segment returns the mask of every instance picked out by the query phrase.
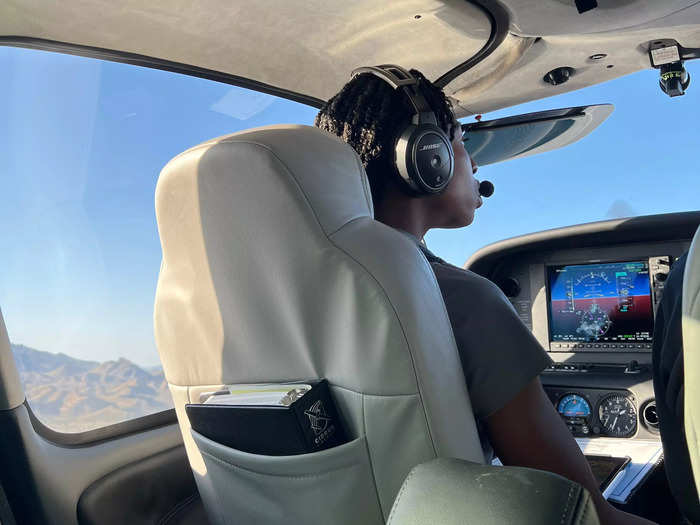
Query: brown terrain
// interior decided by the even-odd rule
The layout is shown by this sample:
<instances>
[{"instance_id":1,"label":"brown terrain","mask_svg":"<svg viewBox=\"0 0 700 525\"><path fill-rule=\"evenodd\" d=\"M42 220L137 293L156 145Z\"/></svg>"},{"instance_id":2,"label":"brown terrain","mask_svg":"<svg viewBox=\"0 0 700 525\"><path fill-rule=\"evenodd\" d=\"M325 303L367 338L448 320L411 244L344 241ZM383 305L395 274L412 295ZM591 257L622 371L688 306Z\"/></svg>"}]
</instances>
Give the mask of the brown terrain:
<instances>
[{"instance_id":1,"label":"brown terrain","mask_svg":"<svg viewBox=\"0 0 700 525\"><path fill-rule=\"evenodd\" d=\"M50 428L63 432L82 432L172 408L172 401L161 368L144 369L126 359L102 362L79 360L60 353L55 354L13 344L12 349L30 407L40 420Z\"/></svg>"}]
</instances>

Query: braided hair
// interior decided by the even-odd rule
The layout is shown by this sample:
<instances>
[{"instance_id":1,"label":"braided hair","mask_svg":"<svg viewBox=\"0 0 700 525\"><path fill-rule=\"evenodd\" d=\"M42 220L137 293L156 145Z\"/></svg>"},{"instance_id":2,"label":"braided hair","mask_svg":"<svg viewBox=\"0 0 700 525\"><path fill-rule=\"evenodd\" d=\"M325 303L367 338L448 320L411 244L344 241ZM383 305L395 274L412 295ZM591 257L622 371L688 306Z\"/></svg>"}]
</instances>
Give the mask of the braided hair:
<instances>
[{"instance_id":1,"label":"braided hair","mask_svg":"<svg viewBox=\"0 0 700 525\"><path fill-rule=\"evenodd\" d=\"M414 110L405 93L395 89L383 80L370 73L363 73L353 78L321 108L315 119L316 126L339 137L351 146L358 154L367 174L375 206L383 199L389 184L398 182L400 177L394 162L395 145L401 133L410 123ZM419 79L419 88L436 117L438 126L453 139L455 131L455 119L451 104L441 89L431 83L418 70L411 70L412 75Z\"/></svg>"}]
</instances>

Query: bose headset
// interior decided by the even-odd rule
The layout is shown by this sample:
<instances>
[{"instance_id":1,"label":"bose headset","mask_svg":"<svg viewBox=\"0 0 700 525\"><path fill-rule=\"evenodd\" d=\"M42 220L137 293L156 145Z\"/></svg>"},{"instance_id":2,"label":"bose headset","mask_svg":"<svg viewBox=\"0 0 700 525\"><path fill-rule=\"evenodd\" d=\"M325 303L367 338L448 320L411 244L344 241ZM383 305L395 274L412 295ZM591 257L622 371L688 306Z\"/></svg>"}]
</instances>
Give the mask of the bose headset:
<instances>
[{"instance_id":1,"label":"bose headset","mask_svg":"<svg viewBox=\"0 0 700 525\"><path fill-rule=\"evenodd\" d=\"M395 163L400 176L412 191L420 195L438 194L448 185L454 173L454 153L450 138L438 125L436 117L422 93L419 86L420 80L402 67L396 65L363 66L352 71L352 77L365 73L373 74L386 82L395 89L403 89L415 112L410 125L401 132L395 145Z\"/></svg>"}]
</instances>

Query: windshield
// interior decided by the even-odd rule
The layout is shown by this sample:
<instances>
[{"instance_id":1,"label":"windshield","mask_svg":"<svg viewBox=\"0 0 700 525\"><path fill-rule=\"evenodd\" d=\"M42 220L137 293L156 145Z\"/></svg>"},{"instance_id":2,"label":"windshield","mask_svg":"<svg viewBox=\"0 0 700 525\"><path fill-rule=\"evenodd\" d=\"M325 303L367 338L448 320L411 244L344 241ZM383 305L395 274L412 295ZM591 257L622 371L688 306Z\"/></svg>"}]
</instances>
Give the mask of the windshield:
<instances>
[{"instance_id":1,"label":"windshield","mask_svg":"<svg viewBox=\"0 0 700 525\"><path fill-rule=\"evenodd\" d=\"M159 172L173 156L210 138L253 127L282 123L312 124L315 108L247 89L158 70L50 52L0 47L0 116L0 237L4 245L0 270L0 304L30 407L45 424L62 432L79 432L169 409L173 404L160 367L153 336L153 303L161 257L154 207L154 192Z\"/></svg>"},{"instance_id":2,"label":"windshield","mask_svg":"<svg viewBox=\"0 0 700 525\"><path fill-rule=\"evenodd\" d=\"M692 83L685 96L670 98L659 89L657 70L647 70L588 88L482 115L485 121L523 113L590 104L612 103L615 107L612 115L588 136L562 149L484 167L478 170L477 179L490 179L495 185L495 192L476 213L474 224L460 230L432 230L425 238L433 251L451 263L462 266L474 252L485 245L510 237L548 229L608 219L700 209L700 178L695 157L700 138L696 117L700 114L700 90L694 90ZM692 78L700 78L700 64L690 61L685 64ZM461 121L474 122L474 116Z\"/></svg>"}]
</instances>

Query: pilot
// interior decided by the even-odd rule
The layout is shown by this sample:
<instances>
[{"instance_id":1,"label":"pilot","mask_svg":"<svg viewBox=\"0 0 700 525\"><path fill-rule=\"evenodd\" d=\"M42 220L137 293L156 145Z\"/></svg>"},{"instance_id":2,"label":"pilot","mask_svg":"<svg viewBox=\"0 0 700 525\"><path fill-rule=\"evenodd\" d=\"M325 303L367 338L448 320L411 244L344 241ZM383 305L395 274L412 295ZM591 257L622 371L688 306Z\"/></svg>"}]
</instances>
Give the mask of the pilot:
<instances>
[{"instance_id":1,"label":"pilot","mask_svg":"<svg viewBox=\"0 0 700 525\"><path fill-rule=\"evenodd\" d=\"M538 376L550 363L550 359L530 331L521 321L505 296L492 282L469 271L450 265L430 252L422 241L431 228L462 228L472 223L476 211L482 204L474 174L477 168L462 143L460 125L456 120L447 96L417 71L411 70L412 74L419 79L419 88L441 128L450 137L455 157L454 175L442 193L419 197L408 189L395 164L395 145L400 134L410 123L415 112L403 89L397 90L384 80L370 73L357 74L320 110L315 121L316 126L339 137L356 150L367 173L377 220L404 233L414 240L431 264L441 290L454 333L475 415L483 443L489 443L503 464L551 471L579 483L588 489L594 500L602 524L651 523L643 519L617 510L603 498L590 467L572 436L544 392Z\"/></svg>"}]
</instances>

